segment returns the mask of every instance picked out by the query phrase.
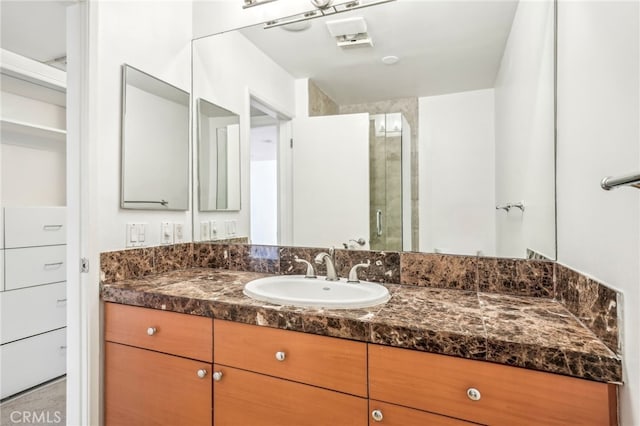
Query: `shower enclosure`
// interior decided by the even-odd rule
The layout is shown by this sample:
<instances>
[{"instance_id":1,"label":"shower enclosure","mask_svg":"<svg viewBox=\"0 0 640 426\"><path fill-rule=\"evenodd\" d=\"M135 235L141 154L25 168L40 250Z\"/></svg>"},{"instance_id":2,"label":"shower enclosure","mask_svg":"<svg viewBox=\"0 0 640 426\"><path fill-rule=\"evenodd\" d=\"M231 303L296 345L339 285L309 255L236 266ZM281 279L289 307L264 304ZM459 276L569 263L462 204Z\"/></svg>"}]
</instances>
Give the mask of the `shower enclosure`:
<instances>
[{"instance_id":1,"label":"shower enclosure","mask_svg":"<svg viewBox=\"0 0 640 426\"><path fill-rule=\"evenodd\" d=\"M369 142L370 238L370 246L372 250L384 250L399 251L411 247L410 238L411 223L410 208L410 161L408 161L410 152L410 129L407 121L401 113L370 115Z\"/></svg>"}]
</instances>

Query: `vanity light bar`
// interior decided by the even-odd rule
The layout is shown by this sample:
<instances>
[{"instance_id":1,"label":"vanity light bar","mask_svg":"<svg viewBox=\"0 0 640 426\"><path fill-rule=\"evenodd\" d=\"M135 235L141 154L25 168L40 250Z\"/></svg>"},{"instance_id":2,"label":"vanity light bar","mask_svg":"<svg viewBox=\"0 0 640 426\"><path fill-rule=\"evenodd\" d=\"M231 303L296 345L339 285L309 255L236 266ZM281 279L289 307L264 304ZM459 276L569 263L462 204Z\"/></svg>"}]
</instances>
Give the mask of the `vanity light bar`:
<instances>
[{"instance_id":1,"label":"vanity light bar","mask_svg":"<svg viewBox=\"0 0 640 426\"><path fill-rule=\"evenodd\" d=\"M256 6L272 2L277 0L244 0L244 4L243 4L242 8L245 9Z\"/></svg>"},{"instance_id":2,"label":"vanity light bar","mask_svg":"<svg viewBox=\"0 0 640 426\"><path fill-rule=\"evenodd\" d=\"M373 6L394 1L396 0L352 0L341 3L334 4L322 9L317 9L297 15L279 20L274 20L266 22L264 26L264 29L272 28L326 16L349 11Z\"/></svg>"}]
</instances>

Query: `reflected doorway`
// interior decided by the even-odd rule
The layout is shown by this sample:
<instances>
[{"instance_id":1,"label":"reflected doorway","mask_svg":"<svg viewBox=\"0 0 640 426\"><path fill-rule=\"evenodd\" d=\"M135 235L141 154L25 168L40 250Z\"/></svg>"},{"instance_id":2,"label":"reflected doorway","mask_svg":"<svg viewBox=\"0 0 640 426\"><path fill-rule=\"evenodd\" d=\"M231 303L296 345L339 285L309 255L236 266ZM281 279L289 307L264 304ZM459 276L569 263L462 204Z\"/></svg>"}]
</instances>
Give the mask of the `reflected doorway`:
<instances>
[{"instance_id":1,"label":"reflected doorway","mask_svg":"<svg viewBox=\"0 0 640 426\"><path fill-rule=\"evenodd\" d=\"M258 99L251 97L250 104L250 141L249 145L250 155L250 240L252 244L263 245L270 245L287 244L290 225L290 192L287 188L291 167L289 150L282 147L289 147L290 131L290 119Z\"/></svg>"}]
</instances>

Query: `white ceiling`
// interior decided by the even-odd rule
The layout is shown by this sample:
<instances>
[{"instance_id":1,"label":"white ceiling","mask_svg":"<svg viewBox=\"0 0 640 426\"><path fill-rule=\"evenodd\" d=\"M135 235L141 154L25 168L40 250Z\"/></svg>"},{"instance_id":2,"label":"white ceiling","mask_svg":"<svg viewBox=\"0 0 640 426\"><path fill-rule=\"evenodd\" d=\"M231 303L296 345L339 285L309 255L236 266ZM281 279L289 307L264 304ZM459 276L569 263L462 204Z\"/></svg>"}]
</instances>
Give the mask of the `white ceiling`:
<instances>
[{"instance_id":1,"label":"white ceiling","mask_svg":"<svg viewBox=\"0 0 640 426\"><path fill-rule=\"evenodd\" d=\"M396 0L398 1L309 21L311 28L302 32L290 32L277 27L265 31L261 25L241 30L245 35L296 78L309 77L339 104L349 104L406 97L433 95L493 87L496 75L517 5L517 0L470 1ZM47 62L66 55L65 26L65 8L74 0L0 0L1 28L0 47L42 62ZM324 22L353 16L365 17L374 46L345 49L337 47ZM382 64L381 57L394 54L401 59L397 64L390 66Z\"/></svg>"},{"instance_id":2,"label":"white ceiling","mask_svg":"<svg viewBox=\"0 0 640 426\"><path fill-rule=\"evenodd\" d=\"M407 97L427 96L493 87L517 5L517 0L489 1L458 1L398 0L393 2L308 21L312 24L308 30L297 32L286 31L278 27L265 30L261 25L240 30L243 34L296 78L310 77L338 104L350 104ZM374 47L339 48L327 30L325 21L361 16L366 19L369 34L374 43ZM387 55L396 55L401 59L396 65L383 65L381 58Z\"/></svg>"},{"instance_id":3,"label":"white ceiling","mask_svg":"<svg viewBox=\"0 0 640 426\"><path fill-rule=\"evenodd\" d=\"M66 56L66 6L75 2L72 1L62 1L50 0L46 1L28 0L0 0L1 29L0 44L2 48L41 62L47 62L57 58Z\"/></svg>"}]
</instances>

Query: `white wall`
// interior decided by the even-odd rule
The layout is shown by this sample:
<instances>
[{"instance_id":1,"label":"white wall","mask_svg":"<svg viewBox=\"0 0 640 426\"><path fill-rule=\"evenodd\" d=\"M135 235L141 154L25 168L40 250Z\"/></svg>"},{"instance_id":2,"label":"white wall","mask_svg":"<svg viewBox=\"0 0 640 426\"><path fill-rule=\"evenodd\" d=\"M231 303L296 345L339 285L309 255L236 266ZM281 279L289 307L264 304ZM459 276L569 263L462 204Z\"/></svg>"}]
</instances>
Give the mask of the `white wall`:
<instances>
[{"instance_id":1,"label":"white wall","mask_svg":"<svg viewBox=\"0 0 640 426\"><path fill-rule=\"evenodd\" d=\"M437 96L419 98L419 145L419 171L420 251L432 252L436 249L450 253L461 253L473 255L480 250L486 255L495 255L495 247L494 138L494 89L489 89Z\"/></svg>"},{"instance_id":2,"label":"white wall","mask_svg":"<svg viewBox=\"0 0 640 426\"><path fill-rule=\"evenodd\" d=\"M495 85L496 131L496 204L503 204L524 201L527 210L512 209L508 212L496 211L496 248L498 256L523 257L528 247L550 258L555 258L554 159L553 85L554 13L553 1L519 2Z\"/></svg>"},{"instance_id":3,"label":"white wall","mask_svg":"<svg viewBox=\"0 0 640 426\"><path fill-rule=\"evenodd\" d=\"M599 181L606 176L640 171L640 4L636 2L579 2L561 1L559 5L558 125L558 261L602 281L623 292L623 353L625 384L620 390L621 424L627 426L640 425L640 191L634 188L621 188L607 192L599 188Z\"/></svg>"},{"instance_id":4,"label":"white wall","mask_svg":"<svg viewBox=\"0 0 640 426\"><path fill-rule=\"evenodd\" d=\"M170 2L118 1L92 2L97 18L95 30L96 44L94 54L99 65L92 78L98 84L95 101L96 115L95 131L96 141L92 141L98 148L99 161L97 168L99 195L98 247L100 251L119 250L125 247L126 222L148 223L146 233L147 245L160 245L160 222L165 221L185 223L184 233L186 241L190 241L191 229L191 211L172 212L120 210L120 141L121 65L126 63L184 90L191 91L190 42L192 35L192 7L190 2L180 1Z\"/></svg>"},{"instance_id":5,"label":"white wall","mask_svg":"<svg viewBox=\"0 0 640 426\"><path fill-rule=\"evenodd\" d=\"M292 117L296 107L295 96L295 81L292 76L274 62L238 32L230 32L194 41L193 76L193 85L194 99L199 97L240 115L241 165L241 210L237 212L196 212L194 223L196 228L196 240L198 240L200 222L213 220L220 221L237 220L236 236L250 236L250 226L250 95L259 98L263 103L288 116ZM224 238L224 234L217 237Z\"/></svg>"}]
</instances>

